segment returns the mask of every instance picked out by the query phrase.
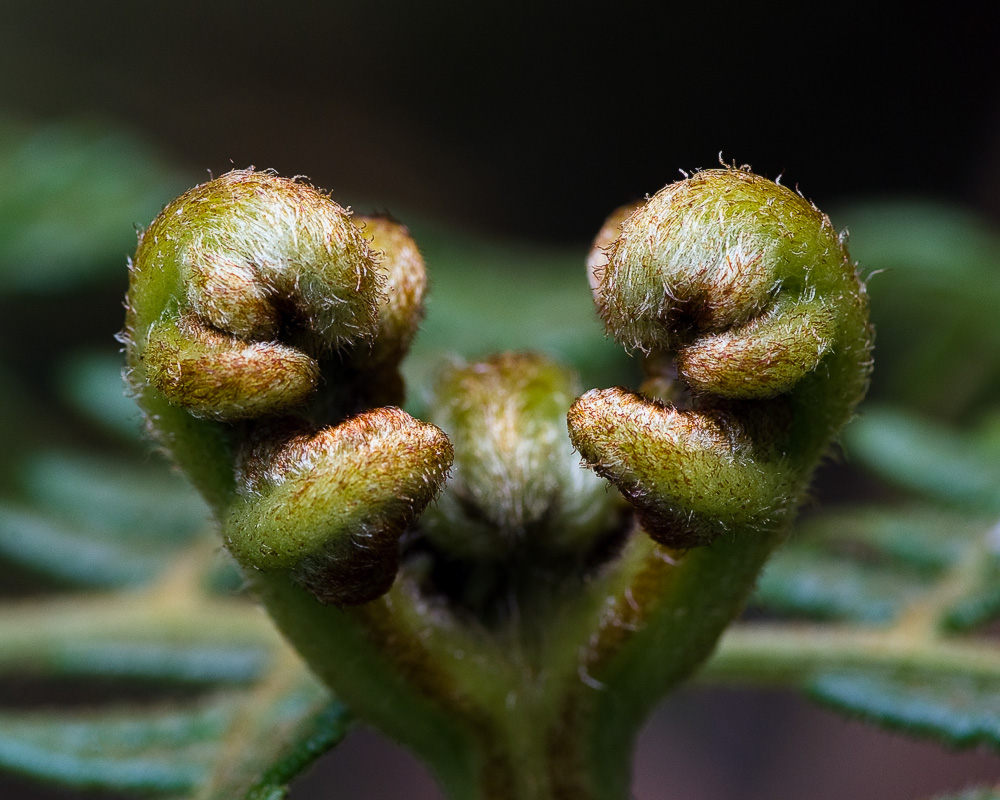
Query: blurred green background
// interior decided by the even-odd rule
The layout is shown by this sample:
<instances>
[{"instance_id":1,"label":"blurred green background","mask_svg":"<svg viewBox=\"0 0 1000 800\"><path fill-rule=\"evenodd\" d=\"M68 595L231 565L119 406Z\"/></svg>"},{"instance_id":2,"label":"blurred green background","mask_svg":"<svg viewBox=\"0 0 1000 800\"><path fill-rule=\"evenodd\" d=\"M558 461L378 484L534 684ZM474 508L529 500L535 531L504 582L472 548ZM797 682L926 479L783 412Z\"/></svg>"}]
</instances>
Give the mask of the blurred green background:
<instances>
[{"instance_id":1,"label":"blurred green background","mask_svg":"<svg viewBox=\"0 0 1000 800\"><path fill-rule=\"evenodd\" d=\"M154 6L110 0L0 4L0 494L30 495L25 464L54 449L87 448L112 459L135 454L125 407L117 391L117 332L135 228L146 224L170 197L210 174L250 165L306 176L358 211L388 210L412 226L430 266L433 300L411 369L415 407L442 351L474 355L501 346L538 346L577 364L587 386L630 380L630 365L603 338L591 316L582 263L589 239L612 208L651 193L687 170L735 161L798 188L851 232L851 248L868 276L879 333L873 399L966 431L984 429L1000 397L1000 239L1000 67L993 31L973 12L953 7L878 18L870 4L785 8L730 4L675 6L620 2L600 11L555 4L343 3L176 2ZM840 721L784 693L700 690L683 691L654 719L639 751L636 798L654 800L668 784L683 798L908 798L976 778L1000 778L997 759L977 754L956 756ZM426 780L379 742L362 734L323 763L293 797L321 796L320 782L337 781L345 798L435 797ZM893 494L849 461L827 467L816 488L817 501L834 503ZM1 572L0 596L23 596L59 588L10 563ZM0 797L74 797L19 779L0 777ZM50 701L44 686L27 693L15 685L0 689L2 707Z\"/></svg>"}]
</instances>

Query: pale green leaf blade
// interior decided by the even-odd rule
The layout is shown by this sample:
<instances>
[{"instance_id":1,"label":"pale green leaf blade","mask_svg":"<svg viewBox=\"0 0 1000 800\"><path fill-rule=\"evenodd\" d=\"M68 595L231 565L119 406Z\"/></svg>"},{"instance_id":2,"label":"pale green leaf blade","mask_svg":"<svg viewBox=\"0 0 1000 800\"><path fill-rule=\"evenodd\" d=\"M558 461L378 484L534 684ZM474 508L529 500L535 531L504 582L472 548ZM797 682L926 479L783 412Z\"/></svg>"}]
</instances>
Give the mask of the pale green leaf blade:
<instances>
[{"instance_id":1,"label":"pale green leaf blade","mask_svg":"<svg viewBox=\"0 0 1000 800\"><path fill-rule=\"evenodd\" d=\"M338 744L345 737L351 722L346 708L336 701L332 700L312 716L304 719L299 728L295 741L282 747L282 752L275 754L273 763L264 770L259 779L245 794L246 800L280 800L287 796L289 783L307 769L315 760ZM225 796L217 793L219 800L225 800Z\"/></svg>"},{"instance_id":2,"label":"pale green leaf blade","mask_svg":"<svg viewBox=\"0 0 1000 800\"><path fill-rule=\"evenodd\" d=\"M0 766L44 780L84 789L102 789L205 800L284 798L288 783L320 756L342 740L351 726L347 710L301 670L295 670L293 685L272 696L258 690L216 696L189 706L115 709L99 708L83 712L0 712Z\"/></svg>"},{"instance_id":3,"label":"pale green leaf blade","mask_svg":"<svg viewBox=\"0 0 1000 800\"><path fill-rule=\"evenodd\" d=\"M59 580L83 586L108 587L142 584L153 579L176 549L209 529L209 513L200 497L163 463L134 465L104 458L46 451L25 457L17 474L22 502L0 501L0 557Z\"/></svg>"},{"instance_id":4,"label":"pale green leaf blade","mask_svg":"<svg viewBox=\"0 0 1000 800\"><path fill-rule=\"evenodd\" d=\"M242 688L193 701L164 703L146 707L104 707L83 711L53 711L0 712L0 767L83 789L131 791L195 800L217 800L277 798L285 796L287 784L319 756L341 741L349 731L351 720L345 708L286 650ZM114 673L101 669L102 677Z\"/></svg>"},{"instance_id":5,"label":"pale green leaf blade","mask_svg":"<svg viewBox=\"0 0 1000 800\"><path fill-rule=\"evenodd\" d=\"M260 679L271 667L280 641L262 613L246 602L220 598L190 606L178 601L167 607L159 599L135 592L112 595L73 595L41 601L8 602L0 607L0 674L29 674L41 677L58 676L91 676L140 678L166 682L244 684Z\"/></svg>"},{"instance_id":6,"label":"pale green leaf blade","mask_svg":"<svg viewBox=\"0 0 1000 800\"><path fill-rule=\"evenodd\" d=\"M99 708L80 713L60 712L0 712L0 766L35 777L87 789L101 788L163 794L191 791L206 779L220 739L235 714L236 707L231 697L184 709L117 709Z\"/></svg>"},{"instance_id":7,"label":"pale green leaf blade","mask_svg":"<svg viewBox=\"0 0 1000 800\"><path fill-rule=\"evenodd\" d=\"M953 631L965 631L990 621L1000 615L1000 522L990 528L984 535L981 556L970 569L974 571L972 579L968 582L962 595L955 600L946 611L943 621L944 628Z\"/></svg>"},{"instance_id":8,"label":"pale green leaf blade","mask_svg":"<svg viewBox=\"0 0 1000 800\"><path fill-rule=\"evenodd\" d=\"M861 417L847 429L845 436L847 450L857 460L895 484L933 499L971 510L1000 514L1000 459L990 448L979 446L967 436L930 421L899 410L882 407L867 407Z\"/></svg>"},{"instance_id":9,"label":"pale green leaf blade","mask_svg":"<svg viewBox=\"0 0 1000 800\"><path fill-rule=\"evenodd\" d=\"M840 620L871 624L886 624L896 619L905 608L928 590L928 582L918 575L888 567L865 564L800 547L789 547L775 555L760 578L754 597L754 603L775 613L827 620Z\"/></svg>"},{"instance_id":10,"label":"pale green leaf blade","mask_svg":"<svg viewBox=\"0 0 1000 800\"><path fill-rule=\"evenodd\" d=\"M106 539L122 539L145 546L155 543L177 546L190 541L197 535L210 529L210 510L188 483L161 461L142 464L116 459L63 452L42 451L26 458L20 471L22 486L33 508L55 519L59 519Z\"/></svg>"},{"instance_id":11,"label":"pale green leaf blade","mask_svg":"<svg viewBox=\"0 0 1000 800\"><path fill-rule=\"evenodd\" d=\"M265 672L270 660L270 653L261 648L250 645L200 643L192 640L176 644L166 640L161 643L132 641L128 642L106 639L95 639L91 641L73 641L54 647L47 653L48 659L40 666L51 674L68 674L101 677L136 678L163 682L205 684L244 684L259 678Z\"/></svg>"},{"instance_id":12,"label":"pale green leaf blade","mask_svg":"<svg viewBox=\"0 0 1000 800\"><path fill-rule=\"evenodd\" d=\"M851 672L820 674L807 684L807 691L816 700L848 714L910 735L931 737L955 747L969 747L984 745L1000 750L1000 683L996 679L959 674L921 673L918 669L903 673Z\"/></svg>"},{"instance_id":13,"label":"pale green leaf blade","mask_svg":"<svg viewBox=\"0 0 1000 800\"><path fill-rule=\"evenodd\" d=\"M141 539L130 547L123 541L107 541L93 535L92 531L75 527L29 510L0 503L0 557L61 581L83 586L110 587L141 584L150 581L162 568L163 559L171 551L163 547L152 547Z\"/></svg>"},{"instance_id":14,"label":"pale green leaf blade","mask_svg":"<svg viewBox=\"0 0 1000 800\"><path fill-rule=\"evenodd\" d=\"M888 624L932 590L946 573L973 552L978 555L993 526L992 519L932 508L847 507L805 519L788 543L773 556L761 576L753 601L773 613L812 618L876 624ZM955 615L965 621L961 627L977 624L991 614L995 585L989 581L991 559L984 556L983 577L956 601Z\"/></svg>"},{"instance_id":15,"label":"pale green leaf blade","mask_svg":"<svg viewBox=\"0 0 1000 800\"><path fill-rule=\"evenodd\" d=\"M133 441L147 441L144 436L142 415L137 405L127 392L122 373L124 362L123 355L114 353L85 351L76 353L65 359L58 367L56 377L57 387L65 398L89 420L122 438Z\"/></svg>"},{"instance_id":16,"label":"pale green leaf blade","mask_svg":"<svg viewBox=\"0 0 1000 800\"><path fill-rule=\"evenodd\" d=\"M827 553L835 553L865 561L900 565L925 576L933 576L958 561L990 525L990 521L980 517L971 517L951 511L918 506L849 506L835 508L805 519L798 528L792 543L801 542Z\"/></svg>"},{"instance_id":17,"label":"pale green leaf blade","mask_svg":"<svg viewBox=\"0 0 1000 800\"><path fill-rule=\"evenodd\" d=\"M0 120L0 291L50 291L69 288L83 282L122 275L126 257L135 249L135 234L128 224L146 225L170 198L186 188L190 180L165 164L153 150L131 134L97 124L60 122L37 127L8 118Z\"/></svg>"},{"instance_id":18,"label":"pale green leaf blade","mask_svg":"<svg viewBox=\"0 0 1000 800\"><path fill-rule=\"evenodd\" d=\"M836 216L849 226L851 252L866 273L876 272L869 284L873 320L878 334L877 366L870 395L940 416L956 418L994 401L1000 388L1000 328L994 322L1000 301L1000 236L985 220L964 209L935 202L903 200L856 204Z\"/></svg>"},{"instance_id":19,"label":"pale green leaf blade","mask_svg":"<svg viewBox=\"0 0 1000 800\"><path fill-rule=\"evenodd\" d=\"M231 723L209 775L191 800L230 800L235 797L250 800L268 800L285 797L288 783L302 772L317 758L340 742L350 730L352 720L345 707L297 663L293 667L286 663L272 677L251 690L245 698L240 713Z\"/></svg>"}]
</instances>

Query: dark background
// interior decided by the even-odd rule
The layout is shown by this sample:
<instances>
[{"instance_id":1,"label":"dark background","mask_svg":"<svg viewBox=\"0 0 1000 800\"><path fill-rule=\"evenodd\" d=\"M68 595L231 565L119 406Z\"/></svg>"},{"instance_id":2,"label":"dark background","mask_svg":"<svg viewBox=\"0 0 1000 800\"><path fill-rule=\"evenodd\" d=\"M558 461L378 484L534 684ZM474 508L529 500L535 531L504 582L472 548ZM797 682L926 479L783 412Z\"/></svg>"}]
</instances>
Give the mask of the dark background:
<instances>
[{"instance_id":1,"label":"dark background","mask_svg":"<svg viewBox=\"0 0 1000 800\"><path fill-rule=\"evenodd\" d=\"M353 3L172 2L156 5L118 0L49 2L0 5L0 112L32 123L87 118L132 130L196 175L251 165L309 177L341 202L421 215L474 233L584 246L611 208L659 189L685 171L732 161L796 186L825 210L859 197L924 196L948 199L1000 220L1000 74L995 25L972 4L939 5L934 11L878 15L876 5L802 4L803 10L753 4L610 3L600 10L510 2L501 5L377 0ZM641 748L637 796L692 798L914 798L917 794L1000 774L1000 765L985 756L952 757L929 745L908 743L826 715L785 694L685 691L655 718ZM344 798L423 797L422 790L400 788L382 747L362 737L332 756L298 797L321 796L319 778L340 781ZM5 797L54 796L17 781ZM118 299L106 307L120 315Z\"/></svg>"},{"instance_id":2,"label":"dark background","mask_svg":"<svg viewBox=\"0 0 1000 800\"><path fill-rule=\"evenodd\" d=\"M414 210L479 231L572 243L587 241L613 206L655 191L687 170L734 161L796 186L823 208L849 197L902 193L944 196L1000 214L996 188L1000 171L1000 88L995 27L974 4L935 4L934 10L879 15L878 5L804 4L795 7L717 3L610 3L607 7L513 2L501 4L419 3L388 0L316 3L182 0L156 5L106 0L85 3L41 1L0 9L0 109L41 120L77 116L96 117L133 128L198 172L251 165L308 176L346 202L370 201Z\"/></svg>"}]
</instances>

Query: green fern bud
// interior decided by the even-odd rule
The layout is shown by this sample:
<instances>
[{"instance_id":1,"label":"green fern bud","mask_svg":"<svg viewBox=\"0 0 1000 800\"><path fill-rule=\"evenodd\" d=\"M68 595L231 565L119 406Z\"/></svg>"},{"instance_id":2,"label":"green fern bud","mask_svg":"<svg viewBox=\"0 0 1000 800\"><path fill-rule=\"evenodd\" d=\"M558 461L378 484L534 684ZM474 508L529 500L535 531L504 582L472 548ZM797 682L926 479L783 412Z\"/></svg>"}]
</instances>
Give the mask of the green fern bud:
<instances>
[{"instance_id":1,"label":"green fern bud","mask_svg":"<svg viewBox=\"0 0 1000 800\"><path fill-rule=\"evenodd\" d=\"M399 538L441 488L453 459L451 443L437 427L420 422L397 408L379 408L314 433L296 431L293 423L264 427L248 445L240 464L241 491L224 524L225 544L243 566L262 571L288 570L321 601L341 605L365 603L381 595L390 588L399 564Z\"/></svg>"},{"instance_id":2,"label":"green fern bud","mask_svg":"<svg viewBox=\"0 0 1000 800\"><path fill-rule=\"evenodd\" d=\"M378 218L356 226L347 211L307 184L266 173L234 171L194 188L167 206L140 238L130 277L125 333L129 380L155 436L216 509L228 548L245 568L261 574L286 573L325 603L363 604L388 591L399 565L399 538L444 484L452 459L451 445L440 430L384 404L403 400L399 366L422 316L425 277L422 259L404 227Z\"/></svg>"},{"instance_id":3,"label":"green fern bud","mask_svg":"<svg viewBox=\"0 0 1000 800\"><path fill-rule=\"evenodd\" d=\"M817 461L864 393L870 369L871 334L864 288L842 242L827 217L793 191L748 172L732 169L703 172L665 188L631 213L615 217L621 235L607 246L607 224L592 258L596 304L610 334L628 348L648 353L647 370L668 383L674 371L691 399L685 408L619 390L591 391L575 404L568 417L571 437L587 463L621 489L635 505L648 532L660 542L678 547L705 544L726 533L780 526L800 496Z\"/></svg>"},{"instance_id":4,"label":"green fern bud","mask_svg":"<svg viewBox=\"0 0 1000 800\"><path fill-rule=\"evenodd\" d=\"M189 339L193 358L209 358L213 349L227 354L242 343L269 343L284 337L312 357L375 334L381 286L376 259L362 233L340 206L308 185L261 172L234 171L192 189L168 205L141 236L132 267L125 335L133 385L141 396L146 390L146 345L155 331L175 344ZM165 354L154 354L154 370L161 374L185 369L185 347L172 348L173 361ZM157 388L180 405L190 404L182 381L177 387L162 379ZM211 404L208 394L200 399L199 408ZM223 346L219 337L231 337L232 347ZM294 391L287 404L294 405L301 399ZM225 416L221 408L213 415Z\"/></svg>"},{"instance_id":5,"label":"green fern bud","mask_svg":"<svg viewBox=\"0 0 1000 800\"><path fill-rule=\"evenodd\" d=\"M573 553L583 556L597 537L613 528L620 498L581 465L566 434L565 416L578 391L576 376L538 353L505 353L486 360L448 369L438 382L433 420L447 432L456 449L455 472L437 504L424 515L420 526L429 538L454 557L491 560L509 559L518 554L537 557Z\"/></svg>"}]
</instances>

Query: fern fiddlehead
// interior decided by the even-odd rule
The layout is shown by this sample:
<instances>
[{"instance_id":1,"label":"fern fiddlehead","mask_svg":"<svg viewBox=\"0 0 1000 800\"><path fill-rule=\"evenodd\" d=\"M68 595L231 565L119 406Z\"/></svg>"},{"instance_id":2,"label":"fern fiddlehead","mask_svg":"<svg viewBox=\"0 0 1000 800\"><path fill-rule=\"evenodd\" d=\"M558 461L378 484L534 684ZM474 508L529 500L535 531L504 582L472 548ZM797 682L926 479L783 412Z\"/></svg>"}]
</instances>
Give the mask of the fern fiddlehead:
<instances>
[{"instance_id":1,"label":"fern fiddlehead","mask_svg":"<svg viewBox=\"0 0 1000 800\"><path fill-rule=\"evenodd\" d=\"M626 347L646 354L649 391L666 385L689 400L683 405L616 389L594 391L581 398L569 416L574 443L592 467L617 485L636 507L648 533L664 544L680 547L709 543L721 535L736 536L749 529L779 525L796 503L816 463L864 393L870 366L871 341L864 290L840 239L825 216L794 192L748 172L732 169L703 172L663 190L621 222L621 235L593 259L595 303L611 335Z\"/></svg>"},{"instance_id":2,"label":"fern fiddlehead","mask_svg":"<svg viewBox=\"0 0 1000 800\"><path fill-rule=\"evenodd\" d=\"M240 170L196 188L170 205L142 236L132 270L125 334L130 381L154 434L215 507L226 545L251 577L257 595L312 668L362 716L425 757L452 798L625 798L634 734L656 699L700 664L740 607L769 551L779 542L818 462L864 392L870 368L871 339L863 284L828 219L798 195L744 170L704 171L608 218L587 261L595 303L612 337L642 355L646 378L639 390L595 389L576 397L575 375L537 354L504 354L444 371L430 413L434 426L405 414L399 367L422 316L425 267L405 228L380 218L357 225L342 208L303 183Z\"/></svg>"},{"instance_id":3,"label":"fern fiddlehead","mask_svg":"<svg viewBox=\"0 0 1000 800\"><path fill-rule=\"evenodd\" d=\"M325 601L362 604L385 592L394 578L399 536L441 487L453 456L445 435L394 407L373 408L360 374L379 372L381 396L399 402L396 371L420 320L425 275L422 261L404 229L386 220L372 220L373 240L332 200L303 183L253 171L235 171L193 189L170 204L142 235L132 268L125 333L130 382L154 434L216 508L228 547L245 567L258 570L290 570Z\"/></svg>"}]
</instances>

